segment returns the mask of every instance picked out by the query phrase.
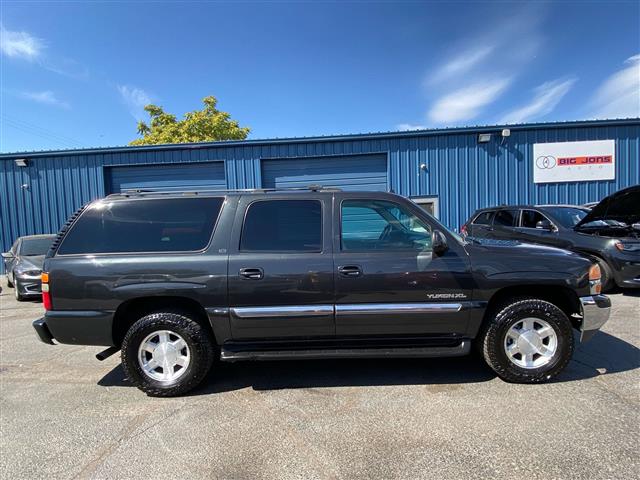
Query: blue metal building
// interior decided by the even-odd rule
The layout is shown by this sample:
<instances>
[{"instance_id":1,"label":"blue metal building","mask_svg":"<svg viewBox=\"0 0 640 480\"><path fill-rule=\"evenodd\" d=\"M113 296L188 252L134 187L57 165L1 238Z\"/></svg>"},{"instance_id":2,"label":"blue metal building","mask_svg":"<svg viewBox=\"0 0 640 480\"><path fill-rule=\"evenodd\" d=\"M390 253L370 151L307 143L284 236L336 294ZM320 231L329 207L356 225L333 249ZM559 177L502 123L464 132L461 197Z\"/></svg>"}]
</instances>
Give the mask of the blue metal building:
<instances>
[{"instance_id":1,"label":"blue metal building","mask_svg":"<svg viewBox=\"0 0 640 480\"><path fill-rule=\"evenodd\" d=\"M632 119L463 128L284 139L235 141L208 143L0 154L0 249L5 252L19 235L56 232L75 210L90 200L126 189L220 189L285 187L315 184L352 189L389 190L413 198L430 210L448 227L457 230L475 209L492 205L516 203L553 203L580 204L597 200L624 187L640 183L640 119ZM610 180L534 183L533 144L573 141L613 140L615 144L615 178Z\"/></svg>"}]
</instances>

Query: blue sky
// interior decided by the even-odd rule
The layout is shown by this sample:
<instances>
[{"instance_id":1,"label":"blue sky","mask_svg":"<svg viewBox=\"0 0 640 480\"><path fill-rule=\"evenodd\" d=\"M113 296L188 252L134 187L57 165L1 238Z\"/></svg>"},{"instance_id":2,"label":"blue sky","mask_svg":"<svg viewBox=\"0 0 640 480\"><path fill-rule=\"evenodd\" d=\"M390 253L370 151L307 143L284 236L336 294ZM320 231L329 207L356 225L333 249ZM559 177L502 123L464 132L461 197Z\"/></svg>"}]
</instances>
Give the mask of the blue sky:
<instances>
[{"instance_id":1,"label":"blue sky","mask_svg":"<svg viewBox=\"0 0 640 480\"><path fill-rule=\"evenodd\" d=\"M250 138L287 137L470 125L640 116L640 2L435 2L244 2L224 3L202 2L45 2L1 2L1 74L0 151L9 151L123 145L136 137L136 119L145 117L141 106L151 101L178 115L200 107L203 96L216 95L220 107L252 130Z\"/></svg>"}]
</instances>

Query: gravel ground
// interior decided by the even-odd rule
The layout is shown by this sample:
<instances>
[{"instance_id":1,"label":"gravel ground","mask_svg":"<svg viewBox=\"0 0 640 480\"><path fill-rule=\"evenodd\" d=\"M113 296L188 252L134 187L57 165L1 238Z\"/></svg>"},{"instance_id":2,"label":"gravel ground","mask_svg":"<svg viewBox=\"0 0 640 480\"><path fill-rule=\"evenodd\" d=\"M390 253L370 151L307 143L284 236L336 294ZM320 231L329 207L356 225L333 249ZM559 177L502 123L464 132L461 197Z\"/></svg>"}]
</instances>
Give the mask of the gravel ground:
<instances>
[{"instance_id":1,"label":"gravel ground","mask_svg":"<svg viewBox=\"0 0 640 480\"><path fill-rule=\"evenodd\" d=\"M590 342L579 346L573 361L556 382L534 386L512 385L499 380L475 357L453 359L305 361L222 364L193 395L175 399L151 399L126 382L117 355L101 363L94 358L100 347L50 346L38 342L30 322L42 314L41 303L17 303L3 279L0 301L0 412L1 416L0 475L3 479L46 478L345 478L529 478L638 478L640 474L640 295L614 293L612 319Z\"/></svg>"}]
</instances>

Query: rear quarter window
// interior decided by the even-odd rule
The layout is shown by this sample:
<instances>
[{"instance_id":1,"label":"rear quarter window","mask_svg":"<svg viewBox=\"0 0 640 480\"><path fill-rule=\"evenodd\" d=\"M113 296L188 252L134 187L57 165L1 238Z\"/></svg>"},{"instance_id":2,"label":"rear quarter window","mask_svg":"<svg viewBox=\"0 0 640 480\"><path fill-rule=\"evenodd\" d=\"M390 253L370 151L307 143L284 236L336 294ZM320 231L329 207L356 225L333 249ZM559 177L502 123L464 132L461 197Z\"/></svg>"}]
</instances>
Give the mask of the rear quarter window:
<instances>
[{"instance_id":1,"label":"rear quarter window","mask_svg":"<svg viewBox=\"0 0 640 480\"><path fill-rule=\"evenodd\" d=\"M88 207L77 220L63 240L58 250L58 254L139 253L150 252L198 251L205 248L208 244L223 203L223 198L179 198L177 199L139 199L97 202Z\"/></svg>"}]
</instances>

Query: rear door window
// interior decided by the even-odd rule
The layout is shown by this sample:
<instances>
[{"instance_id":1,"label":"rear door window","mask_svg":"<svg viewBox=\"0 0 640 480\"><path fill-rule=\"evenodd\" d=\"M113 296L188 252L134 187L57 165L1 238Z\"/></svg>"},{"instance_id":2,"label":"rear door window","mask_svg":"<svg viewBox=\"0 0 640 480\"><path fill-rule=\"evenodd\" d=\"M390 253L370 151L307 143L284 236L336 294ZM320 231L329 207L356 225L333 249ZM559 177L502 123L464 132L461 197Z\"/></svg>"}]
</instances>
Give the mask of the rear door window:
<instances>
[{"instance_id":1,"label":"rear door window","mask_svg":"<svg viewBox=\"0 0 640 480\"><path fill-rule=\"evenodd\" d=\"M111 201L106 200L92 204L81 215L63 240L58 250L58 254L124 253L199 251L205 248L208 244L223 203L223 198L175 198L173 199L139 199Z\"/></svg>"},{"instance_id":2,"label":"rear door window","mask_svg":"<svg viewBox=\"0 0 640 480\"><path fill-rule=\"evenodd\" d=\"M509 227L512 227L517 225L518 214L518 210L501 210L496 213L494 220L494 225Z\"/></svg>"},{"instance_id":3,"label":"rear door window","mask_svg":"<svg viewBox=\"0 0 640 480\"><path fill-rule=\"evenodd\" d=\"M472 224L477 225L490 225L492 220L493 215L494 211L488 211L480 214L473 220Z\"/></svg>"},{"instance_id":4,"label":"rear door window","mask_svg":"<svg viewBox=\"0 0 640 480\"><path fill-rule=\"evenodd\" d=\"M247 210L242 231L240 246L240 251L289 252L322 252L322 209L321 202L316 200L267 200L252 203Z\"/></svg>"}]
</instances>

